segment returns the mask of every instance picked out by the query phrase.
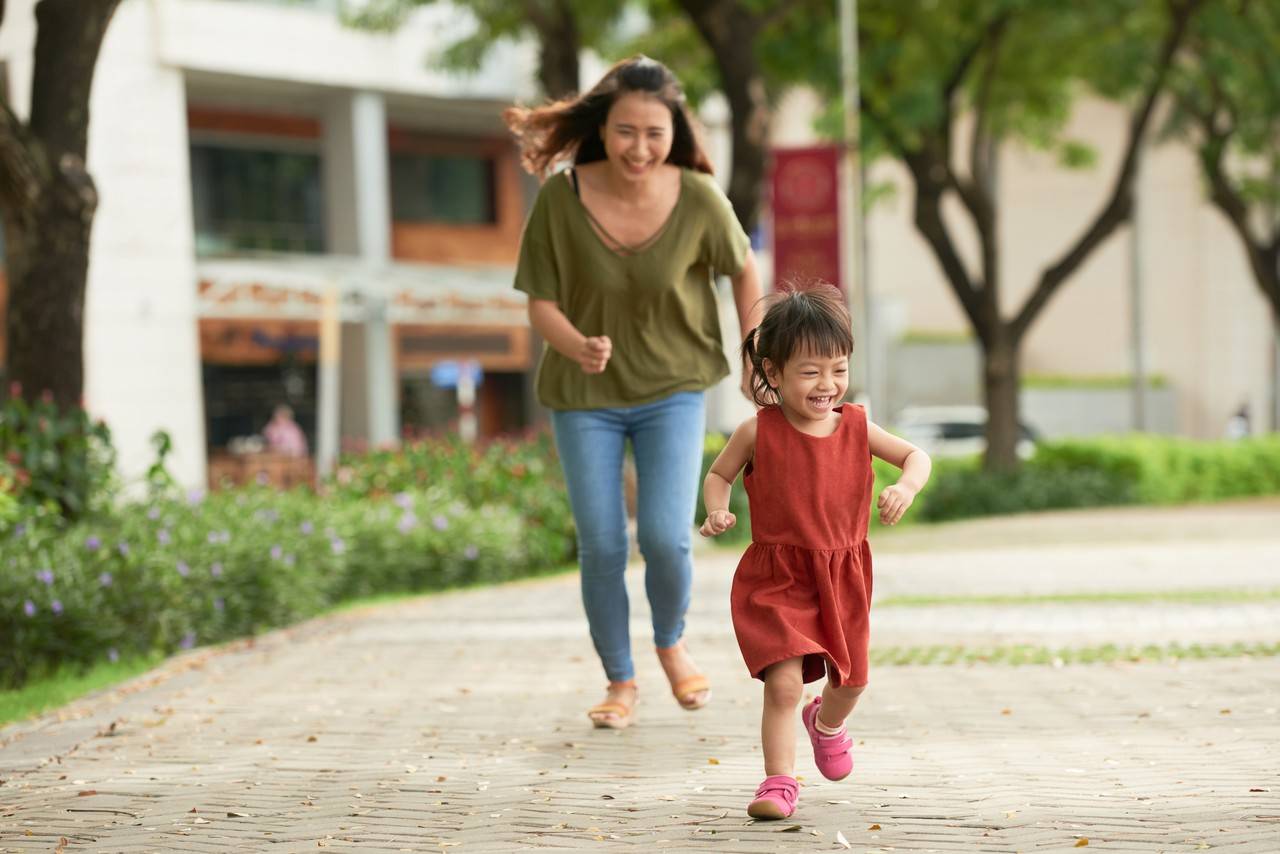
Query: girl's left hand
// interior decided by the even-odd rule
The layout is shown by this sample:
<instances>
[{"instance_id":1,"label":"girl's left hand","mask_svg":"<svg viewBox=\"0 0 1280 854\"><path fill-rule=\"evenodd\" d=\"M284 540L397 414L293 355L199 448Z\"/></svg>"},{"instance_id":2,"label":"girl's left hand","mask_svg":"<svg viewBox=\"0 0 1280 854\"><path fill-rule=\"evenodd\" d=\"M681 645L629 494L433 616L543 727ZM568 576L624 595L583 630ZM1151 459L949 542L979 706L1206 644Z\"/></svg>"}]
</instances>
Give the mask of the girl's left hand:
<instances>
[{"instance_id":1,"label":"girl's left hand","mask_svg":"<svg viewBox=\"0 0 1280 854\"><path fill-rule=\"evenodd\" d=\"M916 493L907 487L900 484L894 484L883 490L877 501L877 506L880 511L880 520L883 525L894 525L899 521L913 502Z\"/></svg>"}]
</instances>

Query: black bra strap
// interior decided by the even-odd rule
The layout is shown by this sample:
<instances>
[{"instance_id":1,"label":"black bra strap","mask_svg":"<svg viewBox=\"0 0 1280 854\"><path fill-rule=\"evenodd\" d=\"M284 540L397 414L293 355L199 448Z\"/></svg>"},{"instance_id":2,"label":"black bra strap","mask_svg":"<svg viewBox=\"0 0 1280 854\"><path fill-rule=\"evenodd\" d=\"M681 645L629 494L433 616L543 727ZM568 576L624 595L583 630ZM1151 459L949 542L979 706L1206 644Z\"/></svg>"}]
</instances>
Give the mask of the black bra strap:
<instances>
[{"instance_id":1,"label":"black bra strap","mask_svg":"<svg viewBox=\"0 0 1280 854\"><path fill-rule=\"evenodd\" d=\"M571 168L569 171L575 195L580 196L578 176L575 169Z\"/></svg>"}]
</instances>

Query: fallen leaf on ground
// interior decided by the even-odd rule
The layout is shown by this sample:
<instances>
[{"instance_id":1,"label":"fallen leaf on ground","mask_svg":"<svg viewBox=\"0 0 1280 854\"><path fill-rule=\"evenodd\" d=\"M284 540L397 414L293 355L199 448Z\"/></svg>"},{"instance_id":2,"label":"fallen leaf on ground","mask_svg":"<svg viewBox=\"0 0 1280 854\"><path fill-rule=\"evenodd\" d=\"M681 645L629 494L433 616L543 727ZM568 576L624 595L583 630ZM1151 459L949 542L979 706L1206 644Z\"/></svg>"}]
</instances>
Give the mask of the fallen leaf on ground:
<instances>
[{"instance_id":1,"label":"fallen leaf on ground","mask_svg":"<svg viewBox=\"0 0 1280 854\"><path fill-rule=\"evenodd\" d=\"M1082 837L1077 841L1073 847L1079 848L1080 847L1085 847L1089 845L1089 841L1087 837Z\"/></svg>"},{"instance_id":2,"label":"fallen leaf on ground","mask_svg":"<svg viewBox=\"0 0 1280 854\"><path fill-rule=\"evenodd\" d=\"M841 831L837 831L836 836L836 843L842 846L846 849L851 849L851 846L847 839Z\"/></svg>"},{"instance_id":3,"label":"fallen leaf on ground","mask_svg":"<svg viewBox=\"0 0 1280 854\"><path fill-rule=\"evenodd\" d=\"M96 790L83 790L78 793L78 797L84 797L93 796L98 794Z\"/></svg>"},{"instance_id":4,"label":"fallen leaf on ground","mask_svg":"<svg viewBox=\"0 0 1280 854\"><path fill-rule=\"evenodd\" d=\"M719 765L720 761L716 758L708 758L708 765Z\"/></svg>"},{"instance_id":5,"label":"fallen leaf on ground","mask_svg":"<svg viewBox=\"0 0 1280 854\"><path fill-rule=\"evenodd\" d=\"M867 829L870 831L878 831L882 829L880 824L873 824Z\"/></svg>"},{"instance_id":6,"label":"fallen leaf on ground","mask_svg":"<svg viewBox=\"0 0 1280 854\"><path fill-rule=\"evenodd\" d=\"M797 832L803 830L802 826L798 825L793 825L788 827L781 829L775 832Z\"/></svg>"}]
</instances>

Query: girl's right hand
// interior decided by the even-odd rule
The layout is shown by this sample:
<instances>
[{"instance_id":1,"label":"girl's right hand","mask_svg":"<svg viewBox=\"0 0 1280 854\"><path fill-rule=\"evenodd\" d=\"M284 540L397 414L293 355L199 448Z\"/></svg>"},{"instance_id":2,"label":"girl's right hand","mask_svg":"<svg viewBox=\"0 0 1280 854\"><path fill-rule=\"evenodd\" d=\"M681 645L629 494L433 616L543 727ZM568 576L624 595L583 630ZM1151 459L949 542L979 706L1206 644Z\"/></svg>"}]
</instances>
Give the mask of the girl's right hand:
<instances>
[{"instance_id":1,"label":"girl's right hand","mask_svg":"<svg viewBox=\"0 0 1280 854\"><path fill-rule=\"evenodd\" d=\"M576 359L584 373L591 374L598 374L603 372L611 355L612 345L609 336L589 336L584 339L582 346L577 354Z\"/></svg>"},{"instance_id":2,"label":"girl's right hand","mask_svg":"<svg viewBox=\"0 0 1280 854\"><path fill-rule=\"evenodd\" d=\"M736 525L736 518L734 514L726 510L715 510L708 514L700 529L700 534L705 537L711 537L723 533Z\"/></svg>"}]
</instances>

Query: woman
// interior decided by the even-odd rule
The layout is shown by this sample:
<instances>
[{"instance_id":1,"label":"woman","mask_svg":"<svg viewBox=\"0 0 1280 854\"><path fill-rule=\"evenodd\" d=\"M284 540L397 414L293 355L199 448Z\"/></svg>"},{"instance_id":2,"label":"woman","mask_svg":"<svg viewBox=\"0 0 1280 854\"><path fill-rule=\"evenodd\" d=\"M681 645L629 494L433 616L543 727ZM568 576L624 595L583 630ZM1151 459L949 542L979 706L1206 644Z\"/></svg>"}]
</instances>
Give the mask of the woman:
<instances>
[{"instance_id":1,"label":"woman","mask_svg":"<svg viewBox=\"0 0 1280 854\"><path fill-rule=\"evenodd\" d=\"M748 239L711 175L711 166L697 140L678 80L663 64L642 56L618 63L585 95L535 109L511 108L504 117L521 145L524 167L540 177L568 160L572 167L545 180L523 234L514 287L527 293L530 323L547 343L536 380L539 400L548 407L578 532L582 595L594 644L609 681L604 701L587 712L596 727L622 729L631 723L637 695L629 639L628 599L624 581L628 547L622 476L625 441L632 442L638 484L637 529L658 657L679 704L690 711L704 706L711 690L681 641L690 596L692 523L701 463L705 419L704 390L729 374L720 335L713 279L716 274L730 275L742 330L755 328L760 287Z\"/></svg>"}]
</instances>

